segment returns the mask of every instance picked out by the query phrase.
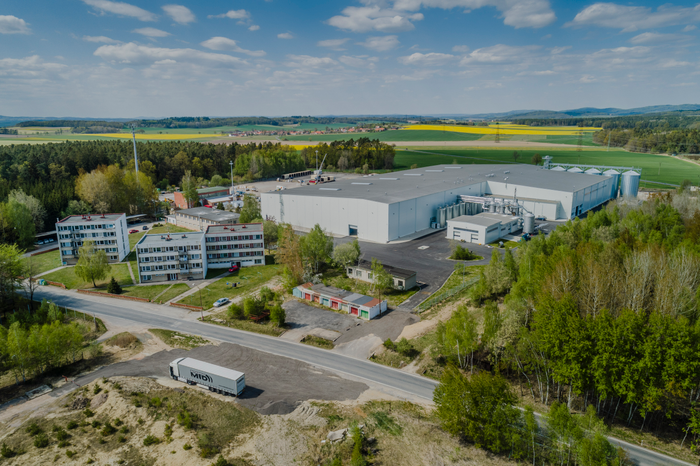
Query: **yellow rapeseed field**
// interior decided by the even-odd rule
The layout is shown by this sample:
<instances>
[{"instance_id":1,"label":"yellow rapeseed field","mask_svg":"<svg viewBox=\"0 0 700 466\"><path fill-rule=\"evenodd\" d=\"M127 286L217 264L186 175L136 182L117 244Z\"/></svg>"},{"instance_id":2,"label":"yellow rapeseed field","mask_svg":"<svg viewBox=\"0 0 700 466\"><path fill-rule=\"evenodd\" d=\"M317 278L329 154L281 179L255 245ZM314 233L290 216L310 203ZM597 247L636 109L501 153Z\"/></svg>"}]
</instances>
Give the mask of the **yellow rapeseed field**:
<instances>
[{"instance_id":1,"label":"yellow rapeseed field","mask_svg":"<svg viewBox=\"0 0 700 466\"><path fill-rule=\"evenodd\" d=\"M211 134L136 134L136 140L180 140L200 138L208 138L217 137L217 135ZM132 135L129 133L108 133L104 134L94 134L98 136L115 138L124 139L131 139Z\"/></svg>"},{"instance_id":2,"label":"yellow rapeseed field","mask_svg":"<svg viewBox=\"0 0 700 466\"><path fill-rule=\"evenodd\" d=\"M494 135L498 132L502 135L568 135L572 136L577 135L579 131L588 133L601 130L600 128L584 127L533 127L524 125L504 124L498 124L498 130L496 125L489 125L488 127L480 126L431 125L411 125L403 129L410 130L446 131L453 132L488 135Z\"/></svg>"}]
</instances>

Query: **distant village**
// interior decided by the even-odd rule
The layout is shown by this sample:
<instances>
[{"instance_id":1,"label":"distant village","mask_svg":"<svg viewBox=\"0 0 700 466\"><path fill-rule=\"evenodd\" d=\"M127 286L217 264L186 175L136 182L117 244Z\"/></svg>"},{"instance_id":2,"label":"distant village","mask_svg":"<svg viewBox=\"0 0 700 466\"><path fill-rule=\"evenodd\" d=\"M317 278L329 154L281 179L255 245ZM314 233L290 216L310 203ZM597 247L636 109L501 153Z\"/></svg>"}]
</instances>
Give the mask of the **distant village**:
<instances>
[{"instance_id":1,"label":"distant village","mask_svg":"<svg viewBox=\"0 0 700 466\"><path fill-rule=\"evenodd\" d=\"M388 130L397 130L401 128L396 125L371 126L366 125L362 126L359 125L354 127L332 128L327 127L323 130L283 130L285 129L234 131L228 132L229 137L269 136L295 136L312 135L358 133L363 133L380 132Z\"/></svg>"}]
</instances>

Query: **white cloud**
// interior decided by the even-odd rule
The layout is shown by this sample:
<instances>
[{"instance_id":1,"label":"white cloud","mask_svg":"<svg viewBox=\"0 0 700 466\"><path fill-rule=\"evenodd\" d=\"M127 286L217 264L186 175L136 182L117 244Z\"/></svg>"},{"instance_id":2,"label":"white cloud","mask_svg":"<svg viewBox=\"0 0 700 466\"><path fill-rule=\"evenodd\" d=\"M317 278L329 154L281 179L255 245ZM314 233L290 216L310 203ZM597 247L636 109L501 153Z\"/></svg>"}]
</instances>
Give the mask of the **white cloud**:
<instances>
[{"instance_id":1,"label":"white cloud","mask_svg":"<svg viewBox=\"0 0 700 466\"><path fill-rule=\"evenodd\" d=\"M338 62L328 57L315 57L307 55L287 55L288 61L284 64L287 66L297 68L313 68L324 67L337 64Z\"/></svg>"},{"instance_id":2,"label":"white cloud","mask_svg":"<svg viewBox=\"0 0 700 466\"><path fill-rule=\"evenodd\" d=\"M244 60L224 54L204 52L188 48L169 48L151 47L137 44L133 42L121 45L104 45L95 50L94 55L115 63L144 65L162 63L167 60L173 63L190 63L211 66L223 66L227 67L246 64Z\"/></svg>"},{"instance_id":3,"label":"white cloud","mask_svg":"<svg viewBox=\"0 0 700 466\"><path fill-rule=\"evenodd\" d=\"M281 39L285 39L290 40L288 39L292 39L295 37L290 33L281 33L276 36Z\"/></svg>"},{"instance_id":4,"label":"white cloud","mask_svg":"<svg viewBox=\"0 0 700 466\"><path fill-rule=\"evenodd\" d=\"M649 7L620 5L613 3L595 3L578 13L572 21L565 24L565 26L574 27L586 26L588 25L620 29L624 32L631 32L644 29L692 23L700 21L700 4L693 7L680 7L668 4L658 7L655 12Z\"/></svg>"},{"instance_id":5,"label":"white cloud","mask_svg":"<svg viewBox=\"0 0 700 466\"><path fill-rule=\"evenodd\" d=\"M628 40L631 43L637 45L641 44L656 43L670 42L684 40L688 39L689 37L684 35L678 34L664 34L652 32L647 32L638 35Z\"/></svg>"},{"instance_id":6,"label":"white cloud","mask_svg":"<svg viewBox=\"0 0 700 466\"><path fill-rule=\"evenodd\" d=\"M218 15L209 15L208 18L222 18L237 19L242 21L250 19L251 16L249 12L243 9L239 10L229 10L228 12Z\"/></svg>"},{"instance_id":7,"label":"white cloud","mask_svg":"<svg viewBox=\"0 0 700 466\"><path fill-rule=\"evenodd\" d=\"M190 9L184 6L172 4L163 6L162 8L168 16L176 22L184 25L195 21L196 20L195 16Z\"/></svg>"},{"instance_id":8,"label":"white cloud","mask_svg":"<svg viewBox=\"0 0 700 466\"><path fill-rule=\"evenodd\" d=\"M421 7L428 8L438 8L447 10L456 8L460 8L467 12L484 7L492 7L497 9L501 14L504 24L517 28L529 27L534 28L540 28L550 24L556 20L556 16L548 0L423 0L396 0L393 7L397 10L418 11Z\"/></svg>"},{"instance_id":9,"label":"white cloud","mask_svg":"<svg viewBox=\"0 0 700 466\"><path fill-rule=\"evenodd\" d=\"M103 14L106 13L111 13L123 16L133 17L142 21L156 21L157 17L156 15L139 7L127 3L119 2L115 2L107 0L83 0L84 3L93 7L98 10Z\"/></svg>"},{"instance_id":10,"label":"white cloud","mask_svg":"<svg viewBox=\"0 0 700 466\"><path fill-rule=\"evenodd\" d=\"M5 58L0 60L0 77L33 78L46 78L50 74L59 72L65 69L66 65L55 63L46 62L37 55L33 55L25 58L19 59Z\"/></svg>"},{"instance_id":11,"label":"white cloud","mask_svg":"<svg viewBox=\"0 0 700 466\"><path fill-rule=\"evenodd\" d=\"M413 21L420 21L425 17L420 13L410 14L392 9L383 8L377 4L372 6L356 7L348 7L343 10L341 15L334 16L327 21L328 24L337 28L354 32L367 32L371 31L386 32L402 32L409 31L414 29Z\"/></svg>"},{"instance_id":12,"label":"white cloud","mask_svg":"<svg viewBox=\"0 0 700 466\"><path fill-rule=\"evenodd\" d=\"M336 51L346 50L342 47L347 41L351 40L348 38L344 38L342 39L331 39L318 41L316 46L329 48Z\"/></svg>"},{"instance_id":13,"label":"white cloud","mask_svg":"<svg viewBox=\"0 0 700 466\"><path fill-rule=\"evenodd\" d=\"M10 15L0 15L0 34L31 34L31 31L28 25L23 19Z\"/></svg>"},{"instance_id":14,"label":"white cloud","mask_svg":"<svg viewBox=\"0 0 700 466\"><path fill-rule=\"evenodd\" d=\"M468 46L464 45L456 45L452 47L452 51L458 53L465 53L469 52L470 48Z\"/></svg>"},{"instance_id":15,"label":"white cloud","mask_svg":"<svg viewBox=\"0 0 700 466\"><path fill-rule=\"evenodd\" d=\"M559 47L555 47L551 49L551 53L552 55L556 55L560 54L565 51L572 48L571 46L563 46Z\"/></svg>"},{"instance_id":16,"label":"white cloud","mask_svg":"<svg viewBox=\"0 0 700 466\"><path fill-rule=\"evenodd\" d=\"M82 40L89 42L97 43L101 43L112 44L121 43L120 41L112 39L108 37L104 36L84 36L83 35Z\"/></svg>"},{"instance_id":17,"label":"white cloud","mask_svg":"<svg viewBox=\"0 0 700 466\"><path fill-rule=\"evenodd\" d=\"M441 53L429 53L425 54L419 53L415 53L408 56L399 57L398 61L405 65L432 66L440 66L450 61L455 58L454 55Z\"/></svg>"},{"instance_id":18,"label":"white cloud","mask_svg":"<svg viewBox=\"0 0 700 466\"><path fill-rule=\"evenodd\" d=\"M357 56L349 56L343 55L338 60L342 63L348 66L360 68L374 69L375 65L378 60L378 57Z\"/></svg>"},{"instance_id":19,"label":"white cloud","mask_svg":"<svg viewBox=\"0 0 700 466\"><path fill-rule=\"evenodd\" d=\"M503 88L503 84L499 82L495 81L485 81L480 85L478 86L474 86L466 88L467 91L481 90L488 89L494 89Z\"/></svg>"},{"instance_id":20,"label":"white cloud","mask_svg":"<svg viewBox=\"0 0 700 466\"><path fill-rule=\"evenodd\" d=\"M258 25L251 25L248 29L251 31L256 31L260 29L260 26Z\"/></svg>"},{"instance_id":21,"label":"white cloud","mask_svg":"<svg viewBox=\"0 0 700 466\"><path fill-rule=\"evenodd\" d=\"M686 61L678 61L674 59L671 59L661 64L662 68L668 68L683 67L691 65L691 63Z\"/></svg>"},{"instance_id":22,"label":"white cloud","mask_svg":"<svg viewBox=\"0 0 700 466\"><path fill-rule=\"evenodd\" d=\"M172 34L165 31L158 29L150 27L142 28L133 30L132 32L153 38L160 37L166 37Z\"/></svg>"},{"instance_id":23,"label":"white cloud","mask_svg":"<svg viewBox=\"0 0 700 466\"><path fill-rule=\"evenodd\" d=\"M685 27L681 32L690 32L697 29L697 26L693 25L689 25Z\"/></svg>"},{"instance_id":24,"label":"white cloud","mask_svg":"<svg viewBox=\"0 0 700 466\"><path fill-rule=\"evenodd\" d=\"M472 63L491 64L504 64L521 62L528 58L531 53L540 48L537 46L511 46L499 44L493 46L477 49L472 52L461 60L460 64L464 65Z\"/></svg>"},{"instance_id":25,"label":"white cloud","mask_svg":"<svg viewBox=\"0 0 700 466\"><path fill-rule=\"evenodd\" d=\"M357 43L369 49L381 52L390 50L398 46L400 43L398 40L396 35L391 35L387 36L369 37L363 42Z\"/></svg>"},{"instance_id":26,"label":"white cloud","mask_svg":"<svg viewBox=\"0 0 700 466\"><path fill-rule=\"evenodd\" d=\"M229 51L241 53L256 57L261 57L266 55L266 52L262 50L254 51L244 49L238 46L236 41L225 37L213 37L201 43L202 46L211 50L222 51Z\"/></svg>"}]
</instances>

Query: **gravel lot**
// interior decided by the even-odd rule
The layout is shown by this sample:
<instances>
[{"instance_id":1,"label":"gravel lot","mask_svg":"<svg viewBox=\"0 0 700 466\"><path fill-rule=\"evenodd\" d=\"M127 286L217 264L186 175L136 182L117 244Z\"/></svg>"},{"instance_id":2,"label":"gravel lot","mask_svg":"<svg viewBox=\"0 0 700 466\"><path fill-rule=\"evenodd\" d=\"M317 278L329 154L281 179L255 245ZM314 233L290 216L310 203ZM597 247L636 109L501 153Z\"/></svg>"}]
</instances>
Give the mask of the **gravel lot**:
<instances>
[{"instance_id":1,"label":"gravel lot","mask_svg":"<svg viewBox=\"0 0 700 466\"><path fill-rule=\"evenodd\" d=\"M207 345L187 351L178 349L159 352L139 360L133 360L105 367L77 380L78 384L82 386L98 378L117 376L169 377L169 363L180 357L189 357L231 368L245 373L247 388L238 400L239 403L262 414L289 414L304 400L341 400L356 399L363 392L369 388L366 384L344 379L334 374L299 361L258 351L234 344L224 343L218 346Z\"/></svg>"}]
</instances>

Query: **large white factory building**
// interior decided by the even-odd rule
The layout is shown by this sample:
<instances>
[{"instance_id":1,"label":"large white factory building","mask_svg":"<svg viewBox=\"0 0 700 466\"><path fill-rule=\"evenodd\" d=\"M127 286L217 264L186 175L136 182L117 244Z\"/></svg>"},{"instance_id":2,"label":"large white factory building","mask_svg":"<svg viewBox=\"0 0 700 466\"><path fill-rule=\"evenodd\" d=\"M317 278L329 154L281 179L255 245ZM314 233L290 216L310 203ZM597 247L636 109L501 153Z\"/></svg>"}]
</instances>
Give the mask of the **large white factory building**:
<instances>
[{"instance_id":1,"label":"large white factory building","mask_svg":"<svg viewBox=\"0 0 700 466\"><path fill-rule=\"evenodd\" d=\"M617 196L618 177L552 170L524 164L472 165L442 165L338 181L331 183L307 186L286 190L263 193L261 199L263 216L303 229L311 229L316 223L328 232L337 235L357 235L360 239L377 242L389 242L432 228L445 228L447 220L467 214L477 214L484 211L519 216L542 216L552 220L573 218Z\"/></svg>"}]
</instances>

